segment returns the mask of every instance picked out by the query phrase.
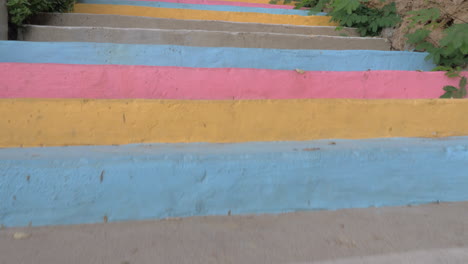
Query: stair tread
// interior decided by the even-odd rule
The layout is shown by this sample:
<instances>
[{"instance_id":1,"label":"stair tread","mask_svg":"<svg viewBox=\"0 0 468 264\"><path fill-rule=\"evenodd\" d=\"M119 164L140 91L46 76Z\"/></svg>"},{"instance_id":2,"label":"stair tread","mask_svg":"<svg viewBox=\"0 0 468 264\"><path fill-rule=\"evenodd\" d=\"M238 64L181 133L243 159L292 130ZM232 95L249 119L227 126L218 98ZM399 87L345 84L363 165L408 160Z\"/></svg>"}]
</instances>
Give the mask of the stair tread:
<instances>
[{"instance_id":1,"label":"stair tread","mask_svg":"<svg viewBox=\"0 0 468 264\"><path fill-rule=\"evenodd\" d=\"M349 36L359 36L355 29L351 28L342 28L344 30L336 31L334 26L306 26L294 25L272 24L237 22L218 21L202 20L189 20L165 18L156 18L132 16L97 14L73 13L65 13L61 14L55 13L42 13L32 19L31 24L58 26L82 26L105 27L128 28L141 28L170 29L177 30L181 29L194 30L248 32L264 32L288 34L321 35L339 36L345 34Z\"/></svg>"},{"instance_id":2,"label":"stair tread","mask_svg":"<svg viewBox=\"0 0 468 264\"><path fill-rule=\"evenodd\" d=\"M19 40L32 41L77 42L119 43L124 44L143 44L176 45L206 47L228 47L251 48L290 49L346 50L390 50L390 43L382 38L370 38L352 37L309 35L284 34L278 33L252 32L231 32L221 31L187 30L149 29L127 28L89 27L38 26L36 25L30 25L20 30Z\"/></svg>"}]
</instances>

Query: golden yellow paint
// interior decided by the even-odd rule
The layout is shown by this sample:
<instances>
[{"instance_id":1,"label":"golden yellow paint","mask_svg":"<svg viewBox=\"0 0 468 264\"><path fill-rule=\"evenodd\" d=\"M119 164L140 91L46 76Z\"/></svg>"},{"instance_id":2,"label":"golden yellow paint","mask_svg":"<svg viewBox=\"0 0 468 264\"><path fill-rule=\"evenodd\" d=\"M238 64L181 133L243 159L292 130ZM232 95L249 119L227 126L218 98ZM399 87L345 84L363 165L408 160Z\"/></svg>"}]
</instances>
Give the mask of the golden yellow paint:
<instances>
[{"instance_id":1,"label":"golden yellow paint","mask_svg":"<svg viewBox=\"0 0 468 264\"><path fill-rule=\"evenodd\" d=\"M75 4L74 13L110 14L117 15L140 16L145 17L166 18L192 20L211 20L237 22L244 22L270 24L308 25L311 26L335 26L335 23L330 22L330 17L326 16L310 16L288 15L284 15L260 13L238 12L216 11L185 9L158 8L139 6L113 5L103 4Z\"/></svg>"},{"instance_id":2,"label":"golden yellow paint","mask_svg":"<svg viewBox=\"0 0 468 264\"><path fill-rule=\"evenodd\" d=\"M0 147L80 145L101 145L149 142L225 142L309 140L333 138L351 139L385 137L440 137L468 135L468 123L465 116L468 111L468 100L360 100L336 99L272 100L221 101L137 100L91 100L69 99L0 99Z\"/></svg>"}]
</instances>

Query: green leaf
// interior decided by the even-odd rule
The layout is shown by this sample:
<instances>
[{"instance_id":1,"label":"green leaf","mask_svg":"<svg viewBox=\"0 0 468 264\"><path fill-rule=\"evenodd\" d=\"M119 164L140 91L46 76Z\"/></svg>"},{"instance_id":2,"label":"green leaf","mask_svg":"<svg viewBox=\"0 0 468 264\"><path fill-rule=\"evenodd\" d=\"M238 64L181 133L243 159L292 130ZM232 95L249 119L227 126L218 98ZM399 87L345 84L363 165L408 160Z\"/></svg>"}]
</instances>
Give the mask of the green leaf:
<instances>
[{"instance_id":1,"label":"green leaf","mask_svg":"<svg viewBox=\"0 0 468 264\"><path fill-rule=\"evenodd\" d=\"M418 29L413 33L407 34L406 37L407 38L409 43L413 44L417 44L423 41L430 35L431 31L426 29Z\"/></svg>"},{"instance_id":2,"label":"green leaf","mask_svg":"<svg viewBox=\"0 0 468 264\"><path fill-rule=\"evenodd\" d=\"M462 77L459 83L459 87L462 88L466 88L467 83L467 79L466 77Z\"/></svg>"},{"instance_id":3,"label":"green leaf","mask_svg":"<svg viewBox=\"0 0 468 264\"><path fill-rule=\"evenodd\" d=\"M448 99L452 98L452 92L448 92L444 93L442 96L438 97L444 99Z\"/></svg>"},{"instance_id":4,"label":"green leaf","mask_svg":"<svg viewBox=\"0 0 468 264\"><path fill-rule=\"evenodd\" d=\"M437 8L431 8L427 9L423 9L409 12L406 14L411 15L409 18L411 22L410 21L409 27L413 27L418 24L422 25L426 25L431 22L430 26L434 26L434 23L438 23L436 22L440 17L440 10Z\"/></svg>"},{"instance_id":5,"label":"green leaf","mask_svg":"<svg viewBox=\"0 0 468 264\"><path fill-rule=\"evenodd\" d=\"M459 90L455 87L453 86L445 86L444 88L443 86L443 90L447 92L455 92Z\"/></svg>"},{"instance_id":6,"label":"green leaf","mask_svg":"<svg viewBox=\"0 0 468 264\"><path fill-rule=\"evenodd\" d=\"M460 76L460 72L458 71L449 71L445 73L446 76L450 78L460 77L458 76Z\"/></svg>"}]
</instances>

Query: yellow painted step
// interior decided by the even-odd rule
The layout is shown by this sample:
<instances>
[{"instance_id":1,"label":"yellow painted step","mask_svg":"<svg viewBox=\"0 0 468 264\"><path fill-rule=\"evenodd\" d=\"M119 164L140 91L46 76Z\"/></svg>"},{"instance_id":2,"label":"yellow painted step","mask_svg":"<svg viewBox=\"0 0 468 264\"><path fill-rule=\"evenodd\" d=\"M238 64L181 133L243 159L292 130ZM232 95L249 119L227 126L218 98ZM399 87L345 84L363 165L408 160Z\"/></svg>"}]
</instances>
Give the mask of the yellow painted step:
<instances>
[{"instance_id":1,"label":"yellow painted step","mask_svg":"<svg viewBox=\"0 0 468 264\"><path fill-rule=\"evenodd\" d=\"M468 111L468 100L360 100L336 99L272 100L219 101L177 100L93 100L71 99L0 99L0 147L82 145L102 145L150 142L234 142L257 141L287 141L338 138L349 139L389 137L431 137L464 136L468 135L468 123L465 116Z\"/></svg>"},{"instance_id":2,"label":"yellow painted step","mask_svg":"<svg viewBox=\"0 0 468 264\"><path fill-rule=\"evenodd\" d=\"M176 19L195 20L211 20L235 22L244 22L270 24L300 25L315 26L335 26L338 24L330 22L330 17L326 16L310 16L288 15L283 15L260 13L238 12L216 11L185 9L158 8L139 6L113 5L101 4L75 4L74 13L108 14L147 17Z\"/></svg>"}]
</instances>

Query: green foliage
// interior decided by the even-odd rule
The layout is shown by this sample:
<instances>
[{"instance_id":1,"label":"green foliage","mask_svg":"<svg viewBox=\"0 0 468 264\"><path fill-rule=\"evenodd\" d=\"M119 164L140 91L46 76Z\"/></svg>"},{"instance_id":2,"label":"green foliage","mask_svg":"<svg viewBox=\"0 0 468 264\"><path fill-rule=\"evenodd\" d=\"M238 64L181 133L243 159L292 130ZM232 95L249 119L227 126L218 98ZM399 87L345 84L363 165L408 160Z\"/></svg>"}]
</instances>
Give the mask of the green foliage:
<instances>
[{"instance_id":1,"label":"green foliage","mask_svg":"<svg viewBox=\"0 0 468 264\"><path fill-rule=\"evenodd\" d=\"M309 4L307 5L302 6L305 7L310 7L310 12L308 13L312 14L320 12L324 10L330 2L332 0L317 0L315 1L311 0ZM296 4L296 8L300 8L299 4ZM308 0L304 0L306 1ZM314 3L315 2L317 3Z\"/></svg>"},{"instance_id":2,"label":"green foliage","mask_svg":"<svg viewBox=\"0 0 468 264\"><path fill-rule=\"evenodd\" d=\"M451 18L449 14L442 15L440 9L436 8L429 8L427 9L418 10L408 12L410 22L407 29L413 31L406 35L408 43L415 45L416 50L421 51L425 51L428 53L427 60L432 60L438 66L433 70L442 71L447 71L446 75L450 77L461 77L460 87L456 88L452 86L448 86L444 87L445 94L441 98L464 98L466 95L466 78L459 75L462 69L468 65L468 24L454 24L454 18ZM330 16L332 21L338 22L337 30L347 27L355 27L362 36L379 36L383 28L394 27L401 21L397 13L395 2L388 4L381 8L376 8L371 5L368 0L299 0L295 8L310 7L311 9L310 14L327 10ZM431 40L431 33L437 29L443 30L443 38L438 42Z\"/></svg>"},{"instance_id":3,"label":"green foliage","mask_svg":"<svg viewBox=\"0 0 468 264\"><path fill-rule=\"evenodd\" d=\"M9 15L9 22L17 26L20 26L27 21L27 19L36 14L40 12L64 12L72 10L74 5L75 0L7 0L7 4Z\"/></svg>"},{"instance_id":4,"label":"green foliage","mask_svg":"<svg viewBox=\"0 0 468 264\"><path fill-rule=\"evenodd\" d=\"M468 24L456 24L446 27L441 16L440 11L434 7L430 9L425 9L409 12L411 22L408 27L408 30L418 26L420 27L413 32L406 35L409 43L415 45L416 50L425 51L429 53L427 59L432 59L434 63L447 69L452 69L465 66L468 62ZM443 31L444 37L437 43L429 38L433 28L445 28Z\"/></svg>"},{"instance_id":5,"label":"green foliage","mask_svg":"<svg viewBox=\"0 0 468 264\"><path fill-rule=\"evenodd\" d=\"M357 29L361 36L378 36L384 28L396 26L401 20L397 14L397 12L395 3L391 3L380 9L366 6L362 0L334 0L332 3L333 10L328 14L332 16L332 21L336 21L342 26L358 28Z\"/></svg>"},{"instance_id":6,"label":"green foliage","mask_svg":"<svg viewBox=\"0 0 468 264\"><path fill-rule=\"evenodd\" d=\"M295 9L308 8L310 8L310 10L309 14L314 14L318 12L321 12L325 6L330 0L303 0L299 2L296 2L295 7Z\"/></svg>"},{"instance_id":7,"label":"green foliage","mask_svg":"<svg viewBox=\"0 0 468 264\"><path fill-rule=\"evenodd\" d=\"M459 89L453 86L446 86L442 89L446 92L440 98L466 98L466 78L460 76L461 69L468 64L468 24L453 24L447 23L447 18L442 17L439 9L435 8L407 12L411 15L408 30L414 29L417 25L419 27L413 32L406 35L408 42L415 45L416 50L425 51L429 53L426 59L431 60L438 66L432 70L439 71L446 71L447 77L461 77L459 85ZM437 42L431 39L431 32L435 29L442 29L443 37Z\"/></svg>"},{"instance_id":8,"label":"green foliage","mask_svg":"<svg viewBox=\"0 0 468 264\"><path fill-rule=\"evenodd\" d=\"M444 32L444 37L440 40L439 44L440 44L439 50L440 58L434 58L435 63L441 65L452 67L461 66L465 66L468 62L468 24L455 24L447 28Z\"/></svg>"},{"instance_id":9,"label":"green foliage","mask_svg":"<svg viewBox=\"0 0 468 264\"><path fill-rule=\"evenodd\" d=\"M433 71L445 71L446 73L445 75L449 77L449 78L460 77L460 72L461 74L462 69L460 66L454 67L440 66L438 66L434 68Z\"/></svg>"},{"instance_id":10,"label":"green foliage","mask_svg":"<svg viewBox=\"0 0 468 264\"><path fill-rule=\"evenodd\" d=\"M374 8L366 5L367 0L302 0L296 4L296 8L310 7L310 14L324 11L327 7L331 10L329 14L332 18L331 20L339 23L340 27L355 27L362 36L378 36L381 32L383 28L396 26L400 22L395 3L391 3L381 8Z\"/></svg>"},{"instance_id":11,"label":"green foliage","mask_svg":"<svg viewBox=\"0 0 468 264\"><path fill-rule=\"evenodd\" d=\"M467 81L466 77L462 77L460 80L459 84L459 88L457 88L453 86L446 86L442 89L446 92L439 98L446 98L444 99L455 98L465 98L467 94L466 85L467 85Z\"/></svg>"},{"instance_id":12,"label":"green foliage","mask_svg":"<svg viewBox=\"0 0 468 264\"><path fill-rule=\"evenodd\" d=\"M410 11L406 14L410 15L410 21L409 27L412 28L419 24L423 24L427 27L431 27L433 28L439 24L437 22L439 18L440 20L440 10L436 8L432 8L428 9L425 9L413 11Z\"/></svg>"}]
</instances>

